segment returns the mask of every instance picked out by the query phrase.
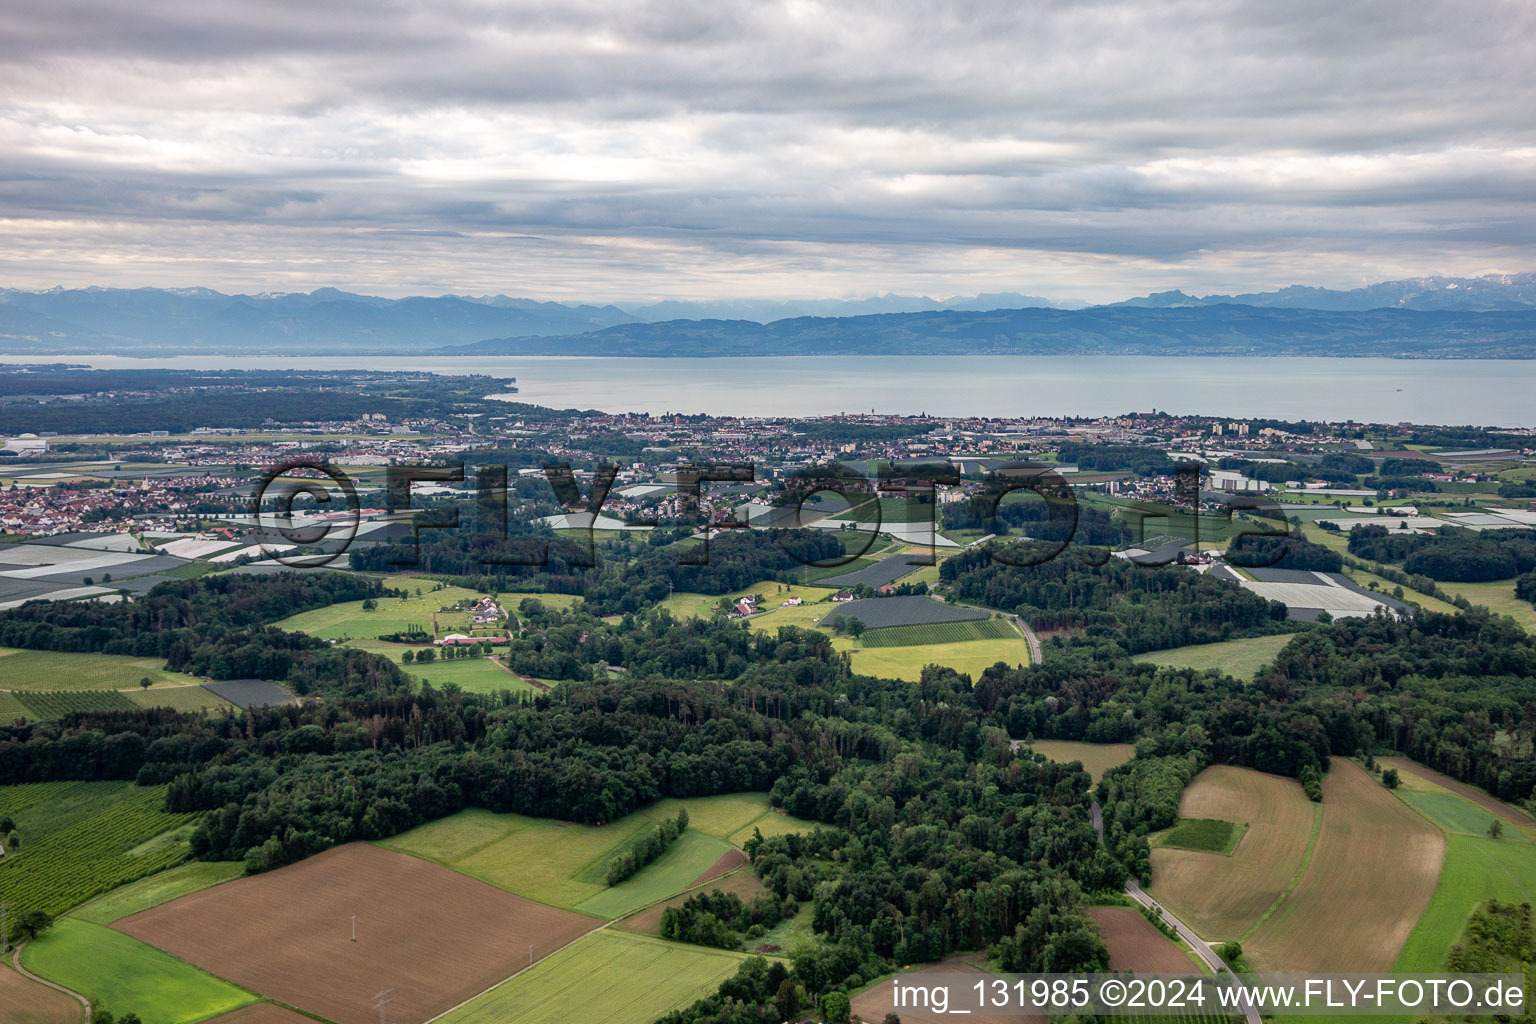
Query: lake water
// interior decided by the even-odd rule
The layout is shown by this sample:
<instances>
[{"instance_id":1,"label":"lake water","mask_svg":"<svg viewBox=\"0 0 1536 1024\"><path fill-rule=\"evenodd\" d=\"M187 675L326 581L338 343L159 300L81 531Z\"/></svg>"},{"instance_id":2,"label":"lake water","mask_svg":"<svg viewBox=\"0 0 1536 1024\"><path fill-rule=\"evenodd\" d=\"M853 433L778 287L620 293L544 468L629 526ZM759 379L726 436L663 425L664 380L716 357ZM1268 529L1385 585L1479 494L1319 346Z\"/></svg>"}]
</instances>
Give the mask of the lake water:
<instances>
[{"instance_id":1,"label":"lake water","mask_svg":"<svg viewBox=\"0 0 1536 1024\"><path fill-rule=\"evenodd\" d=\"M66 362L105 368L414 370L441 373L479 373L518 378L516 399L546 406L626 412L807 416L857 412L922 413L943 416L1096 416L1156 409L1174 413L1253 417L1536 427L1536 360L1398 360L1394 359L1008 356L884 356L661 358L375 356L299 357L176 356L141 359L113 356L0 356L0 363Z\"/></svg>"}]
</instances>

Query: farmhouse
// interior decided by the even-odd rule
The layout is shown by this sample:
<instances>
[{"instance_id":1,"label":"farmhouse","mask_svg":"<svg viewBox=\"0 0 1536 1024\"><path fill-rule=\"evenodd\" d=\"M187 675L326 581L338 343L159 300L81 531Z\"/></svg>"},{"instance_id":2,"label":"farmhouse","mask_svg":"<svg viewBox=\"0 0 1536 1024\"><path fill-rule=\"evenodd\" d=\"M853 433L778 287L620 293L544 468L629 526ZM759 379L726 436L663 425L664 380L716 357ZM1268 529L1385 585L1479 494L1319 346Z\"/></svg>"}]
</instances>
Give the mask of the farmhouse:
<instances>
[{"instance_id":1,"label":"farmhouse","mask_svg":"<svg viewBox=\"0 0 1536 1024\"><path fill-rule=\"evenodd\" d=\"M781 607L797 607L803 604L803 599L798 596L793 596L781 603Z\"/></svg>"},{"instance_id":2,"label":"farmhouse","mask_svg":"<svg viewBox=\"0 0 1536 1024\"><path fill-rule=\"evenodd\" d=\"M500 638L494 637L473 637L460 633L453 633L446 636L438 642L439 646L452 646L468 644L495 643Z\"/></svg>"}]
</instances>

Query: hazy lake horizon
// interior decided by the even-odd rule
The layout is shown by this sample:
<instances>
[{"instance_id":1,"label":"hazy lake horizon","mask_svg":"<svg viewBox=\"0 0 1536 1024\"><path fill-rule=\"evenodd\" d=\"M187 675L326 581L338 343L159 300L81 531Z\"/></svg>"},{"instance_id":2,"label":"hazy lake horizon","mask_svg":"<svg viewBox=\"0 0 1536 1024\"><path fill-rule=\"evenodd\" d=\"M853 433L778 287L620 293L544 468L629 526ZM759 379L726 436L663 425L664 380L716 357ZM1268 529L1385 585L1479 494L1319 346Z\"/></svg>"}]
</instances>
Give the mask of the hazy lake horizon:
<instances>
[{"instance_id":1,"label":"hazy lake horizon","mask_svg":"<svg viewBox=\"0 0 1536 1024\"><path fill-rule=\"evenodd\" d=\"M956 416L1099 416L1155 409L1178 414L1392 423L1404 422L1519 427L1536 425L1536 360L1406 360L1377 358L1134 356L887 356L635 357L342 355L325 357L172 355L141 358L111 355L29 355L0 355L0 363L66 363L101 368L360 370L479 374L518 378L515 400L546 406L624 412L765 416L809 416L872 412Z\"/></svg>"}]
</instances>

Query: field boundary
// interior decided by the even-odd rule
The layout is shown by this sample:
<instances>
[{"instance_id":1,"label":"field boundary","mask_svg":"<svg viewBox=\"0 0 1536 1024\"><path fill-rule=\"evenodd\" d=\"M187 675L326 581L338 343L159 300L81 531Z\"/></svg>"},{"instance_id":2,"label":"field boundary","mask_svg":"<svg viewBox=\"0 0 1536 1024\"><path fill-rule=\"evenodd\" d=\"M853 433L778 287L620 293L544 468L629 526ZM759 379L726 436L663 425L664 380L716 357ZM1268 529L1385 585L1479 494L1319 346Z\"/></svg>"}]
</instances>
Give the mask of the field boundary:
<instances>
[{"instance_id":1,"label":"field boundary","mask_svg":"<svg viewBox=\"0 0 1536 1024\"><path fill-rule=\"evenodd\" d=\"M741 871L751 869L749 864L640 907L621 917L608 920L555 949L539 959L473 996L422 1023L431 1024L451 1014L486 995L499 989L546 960L596 933L612 927L622 921L681 896L735 875ZM694 945L687 943L671 943L661 939L635 932L622 931L622 934L670 947L675 945L686 946ZM698 948L744 960L758 954L752 954L709 947Z\"/></svg>"},{"instance_id":2,"label":"field boundary","mask_svg":"<svg viewBox=\"0 0 1536 1024\"><path fill-rule=\"evenodd\" d=\"M1323 812L1323 806L1319 803L1313 805L1313 822L1307 848L1297 869L1284 890L1260 916L1250 929L1239 938L1240 942L1247 941L1285 901L1300 882L1310 864L1320 836Z\"/></svg>"},{"instance_id":3,"label":"field boundary","mask_svg":"<svg viewBox=\"0 0 1536 1024\"><path fill-rule=\"evenodd\" d=\"M30 972L20 963L21 948L27 943L21 942L14 947L12 965L19 974L28 979L71 997L80 1003L83 1007L85 1024L90 1024L92 1017L92 1011L89 999L81 994Z\"/></svg>"}]
</instances>

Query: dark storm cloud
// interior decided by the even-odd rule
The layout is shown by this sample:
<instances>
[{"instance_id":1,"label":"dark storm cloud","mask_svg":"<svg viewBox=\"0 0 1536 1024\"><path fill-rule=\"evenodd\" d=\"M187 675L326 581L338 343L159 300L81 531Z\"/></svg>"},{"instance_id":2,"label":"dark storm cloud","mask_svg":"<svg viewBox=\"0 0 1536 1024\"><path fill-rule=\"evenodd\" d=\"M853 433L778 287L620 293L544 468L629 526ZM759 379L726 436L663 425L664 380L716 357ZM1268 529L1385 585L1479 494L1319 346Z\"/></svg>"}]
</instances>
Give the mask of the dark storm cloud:
<instances>
[{"instance_id":1,"label":"dark storm cloud","mask_svg":"<svg viewBox=\"0 0 1536 1024\"><path fill-rule=\"evenodd\" d=\"M0 234L10 285L95 282L259 285L272 277L397 291L419 285L600 298L648 294L842 293L913 287L940 293L1008 288L1098 297L1169 284L1212 290L1289 283L1342 283L1420 272L1530 268L1532 257L1536 9L1525 3L1120 2L1031 4L605 3L122 3L68 0L0 10Z\"/></svg>"}]
</instances>

